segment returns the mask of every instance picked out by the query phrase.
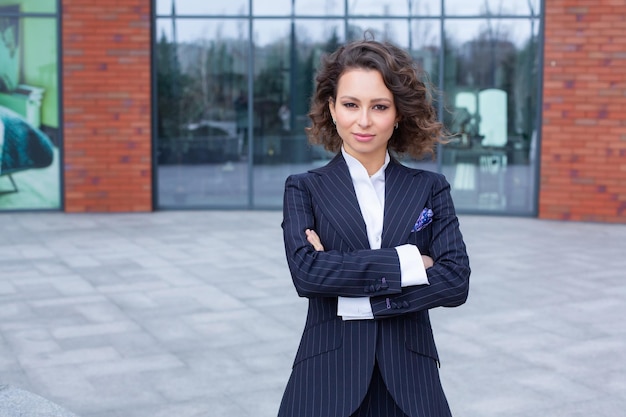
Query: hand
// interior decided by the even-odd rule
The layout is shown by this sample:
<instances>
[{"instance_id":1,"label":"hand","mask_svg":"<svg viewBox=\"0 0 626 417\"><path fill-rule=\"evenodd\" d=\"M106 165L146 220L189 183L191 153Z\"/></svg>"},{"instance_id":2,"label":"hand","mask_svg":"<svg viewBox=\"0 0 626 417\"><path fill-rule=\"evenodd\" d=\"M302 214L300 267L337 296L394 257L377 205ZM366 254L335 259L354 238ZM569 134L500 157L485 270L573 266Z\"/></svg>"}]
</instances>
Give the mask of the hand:
<instances>
[{"instance_id":1,"label":"hand","mask_svg":"<svg viewBox=\"0 0 626 417\"><path fill-rule=\"evenodd\" d=\"M434 261L433 260L430 256L422 255L422 259L425 269L427 269L433 266L434 265Z\"/></svg>"},{"instance_id":2,"label":"hand","mask_svg":"<svg viewBox=\"0 0 626 417\"><path fill-rule=\"evenodd\" d=\"M308 229L304 232L306 233L307 241L313 246L316 251L324 251L324 248L319 237L316 232L310 229Z\"/></svg>"}]
</instances>

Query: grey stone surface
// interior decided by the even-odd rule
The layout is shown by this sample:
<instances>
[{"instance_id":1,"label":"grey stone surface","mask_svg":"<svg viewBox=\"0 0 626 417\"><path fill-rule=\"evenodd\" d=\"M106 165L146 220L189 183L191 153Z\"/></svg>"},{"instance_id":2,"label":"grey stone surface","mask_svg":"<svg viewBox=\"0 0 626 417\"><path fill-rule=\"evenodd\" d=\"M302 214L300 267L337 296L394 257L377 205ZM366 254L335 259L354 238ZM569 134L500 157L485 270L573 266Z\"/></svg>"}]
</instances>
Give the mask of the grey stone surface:
<instances>
[{"instance_id":1,"label":"grey stone surface","mask_svg":"<svg viewBox=\"0 0 626 417\"><path fill-rule=\"evenodd\" d=\"M29 405L48 400L83 417L202 417L207 416L268 417L275 416L305 320L306 301L296 296L285 263L280 225L280 211L177 211L136 214L2 213L0 219L0 383L33 399ZM556 222L529 218L460 216L473 270L469 302L458 308L433 310L431 315L442 363L440 373L455 417L623 416L626 402L626 225ZM0 417L16 415L17 406L0 396Z\"/></svg>"},{"instance_id":2,"label":"grey stone surface","mask_svg":"<svg viewBox=\"0 0 626 417\"><path fill-rule=\"evenodd\" d=\"M24 390L10 386L0 386L0 417L77 417L76 415L41 397Z\"/></svg>"}]
</instances>

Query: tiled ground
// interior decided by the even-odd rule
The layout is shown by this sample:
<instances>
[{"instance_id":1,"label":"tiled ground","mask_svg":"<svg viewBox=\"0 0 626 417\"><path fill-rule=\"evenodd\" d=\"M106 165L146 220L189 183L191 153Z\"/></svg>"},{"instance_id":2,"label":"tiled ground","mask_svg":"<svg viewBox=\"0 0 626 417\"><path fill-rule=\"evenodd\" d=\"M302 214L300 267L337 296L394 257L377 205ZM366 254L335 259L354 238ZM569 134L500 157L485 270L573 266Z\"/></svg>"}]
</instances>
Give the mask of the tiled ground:
<instances>
[{"instance_id":1,"label":"tiled ground","mask_svg":"<svg viewBox=\"0 0 626 417\"><path fill-rule=\"evenodd\" d=\"M306 301L296 296L285 264L278 211L189 211L128 214L1 213L0 221L0 383L22 388L51 400L83 417L199 417L204 416L269 417L275 415L298 343L306 312ZM461 225L468 245L472 267L470 298L462 308L433 310L433 324L442 362L441 374L455 417L555 417L624 416L626 400L626 226L545 221L524 218L461 216Z\"/></svg>"}]
</instances>

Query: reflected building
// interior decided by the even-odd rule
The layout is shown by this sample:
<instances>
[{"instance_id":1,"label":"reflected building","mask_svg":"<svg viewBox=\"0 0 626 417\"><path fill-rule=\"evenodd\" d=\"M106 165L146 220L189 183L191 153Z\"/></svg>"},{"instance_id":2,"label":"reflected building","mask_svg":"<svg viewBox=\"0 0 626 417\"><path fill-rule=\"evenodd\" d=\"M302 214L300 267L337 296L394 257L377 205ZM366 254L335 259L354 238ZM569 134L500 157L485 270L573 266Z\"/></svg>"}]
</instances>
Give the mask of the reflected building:
<instances>
[{"instance_id":1,"label":"reflected building","mask_svg":"<svg viewBox=\"0 0 626 417\"><path fill-rule=\"evenodd\" d=\"M308 104L315 87L314 76L321 56L336 49L343 42L369 36L405 47L426 72L438 102L440 117L454 137L449 143L440 147L435 160L402 160L407 165L444 173L451 183L459 211L473 212L531 214L535 213L537 172L532 141L537 135L539 78L526 75L539 73L538 29L541 21L539 2L517 1L507 2L508 11L500 7L496 13L488 9L459 10L463 3L450 0L438 2L407 1L327 0L323 2L300 0L234 2L230 4L210 5L174 0L157 0L155 23L160 41L178 51L180 95L157 110L158 125L178 126L175 130L157 132L156 143L161 156L158 166L157 208L281 208L284 179L291 173L301 172L326 163L333 155L308 143L303 129L308 125ZM168 84L158 65L162 48L156 48L157 84ZM189 127L206 126L202 130Z\"/></svg>"}]
</instances>

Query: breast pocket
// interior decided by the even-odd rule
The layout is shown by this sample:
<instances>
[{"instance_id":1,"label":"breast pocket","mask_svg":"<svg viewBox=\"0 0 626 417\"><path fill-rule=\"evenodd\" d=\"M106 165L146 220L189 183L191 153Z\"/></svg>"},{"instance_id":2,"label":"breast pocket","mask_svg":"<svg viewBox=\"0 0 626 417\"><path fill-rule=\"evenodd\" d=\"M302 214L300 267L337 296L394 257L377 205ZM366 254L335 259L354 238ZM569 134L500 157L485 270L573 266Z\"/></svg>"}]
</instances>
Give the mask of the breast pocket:
<instances>
[{"instance_id":1,"label":"breast pocket","mask_svg":"<svg viewBox=\"0 0 626 417\"><path fill-rule=\"evenodd\" d=\"M300 362L305 360L340 348L342 341L342 322L336 319L332 319L315 325L308 328L304 331L296 357L294 362L294 366Z\"/></svg>"}]
</instances>

